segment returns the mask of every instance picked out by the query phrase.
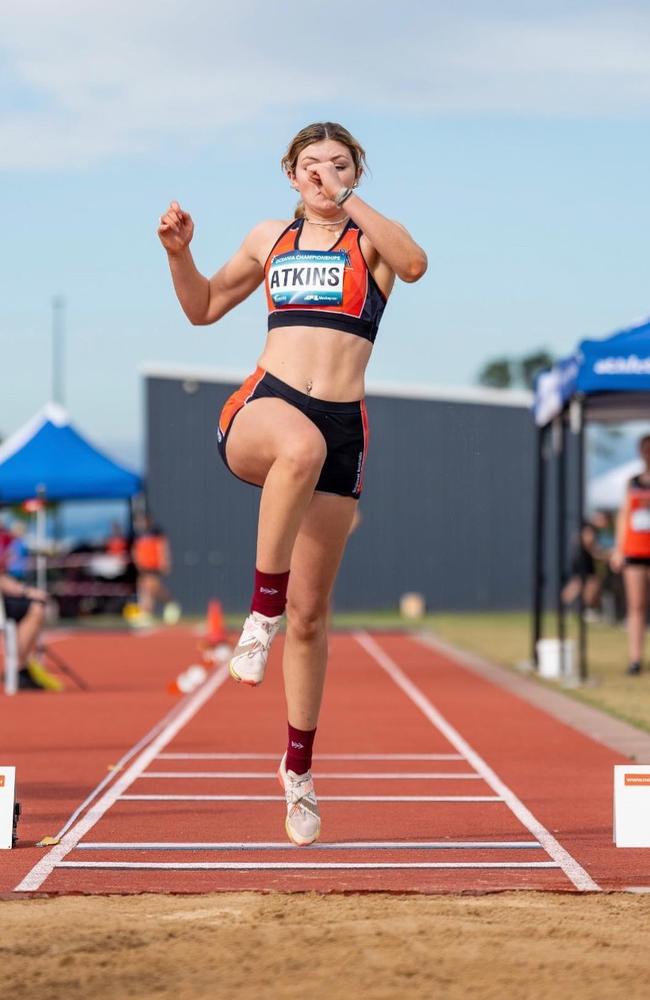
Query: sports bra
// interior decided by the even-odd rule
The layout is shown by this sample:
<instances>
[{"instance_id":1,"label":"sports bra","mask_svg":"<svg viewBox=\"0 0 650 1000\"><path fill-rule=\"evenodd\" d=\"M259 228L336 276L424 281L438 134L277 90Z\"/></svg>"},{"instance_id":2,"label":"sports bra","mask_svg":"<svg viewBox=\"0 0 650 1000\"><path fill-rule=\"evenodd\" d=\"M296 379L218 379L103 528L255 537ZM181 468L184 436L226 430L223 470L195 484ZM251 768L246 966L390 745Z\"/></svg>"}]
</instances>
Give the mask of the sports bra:
<instances>
[{"instance_id":1,"label":"sports bra","mask_svg":"<svg viewBox=\"0 0 650 1000\"><path fill-rule=\"evenodd\" d=\"M329 250L301 250L298 245L304 223L303 218L295 220L282 232L267 258L264 269L268 311L268 329L292 326L310 326L331 328L359 336L373 343L387 301L369 269L360 247L361 229L350 219L339 238Z\"/></svg>"}]
</instances>

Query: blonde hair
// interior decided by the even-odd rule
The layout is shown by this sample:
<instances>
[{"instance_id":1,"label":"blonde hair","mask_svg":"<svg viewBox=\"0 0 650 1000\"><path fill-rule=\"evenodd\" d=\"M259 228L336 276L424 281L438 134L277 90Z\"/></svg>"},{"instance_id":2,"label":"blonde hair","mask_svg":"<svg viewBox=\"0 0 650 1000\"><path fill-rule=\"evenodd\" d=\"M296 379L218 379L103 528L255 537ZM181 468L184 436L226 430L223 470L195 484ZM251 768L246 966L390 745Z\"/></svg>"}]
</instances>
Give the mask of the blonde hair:
<instances>
[{"instance_id":1,"label":"blonde hair","mask_svg":"<svg viewBox=\"0 0 650 1000\"><path fill-rule=\"evenodd\" d=\"M366 153L361 145L344 126L333 122L320 122L310 124L299 131L289 144L286 152L281 161L282 170L286 173L295 173L298 157L305 148L313 143L328 139L337 141L346 146L352 156L357 180L367 171ZM304 217L304 204L299 201L294 212L294 218Z\"/></svg>"}]
</instances>

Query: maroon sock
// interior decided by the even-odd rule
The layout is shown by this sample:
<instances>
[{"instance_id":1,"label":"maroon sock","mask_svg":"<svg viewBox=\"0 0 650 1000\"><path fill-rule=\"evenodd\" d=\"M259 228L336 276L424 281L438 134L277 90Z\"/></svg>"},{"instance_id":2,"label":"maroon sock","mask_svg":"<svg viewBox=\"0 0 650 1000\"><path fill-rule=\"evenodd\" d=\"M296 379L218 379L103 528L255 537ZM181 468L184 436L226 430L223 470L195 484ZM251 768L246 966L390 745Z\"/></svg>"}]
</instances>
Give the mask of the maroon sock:
<instances>
[{"instance_id":1,"label":"maroon sock","mask_svg":"<svg viewBox=\"0 0 650 1000\"><path fill-rule=\"evenodd\" d=\"M289 575L289 571L275 574L264 573L256 569L254 589L251 607L251 611L256 611L268 617L283 615L285 608Z\"/></svg>"},{"instance_id":2,"label":"maroon sock","mask_svg":"<svg viewBox=\"0 0 650 1000\"><path fill-rule=\"evenodd\" d=\"M312 751L316 730L304 731L294 728L288 722L288 744L286 762L286 769L300 775L310 770L312 761Z\"/></svg>"}]
</instances>

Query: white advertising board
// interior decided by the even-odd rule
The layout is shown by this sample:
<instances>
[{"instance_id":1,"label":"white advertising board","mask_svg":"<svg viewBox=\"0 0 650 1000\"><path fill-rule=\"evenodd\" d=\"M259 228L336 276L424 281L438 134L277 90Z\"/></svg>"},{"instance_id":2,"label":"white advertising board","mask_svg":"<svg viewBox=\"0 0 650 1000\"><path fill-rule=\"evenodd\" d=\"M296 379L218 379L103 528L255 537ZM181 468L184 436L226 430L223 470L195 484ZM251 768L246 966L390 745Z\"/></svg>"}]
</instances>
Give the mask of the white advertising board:
<instances>
[{"instance_id":1,"label":"white advertising board","mask_svg":"<svg viewBox=\"0 0 650 1000\"><path fill-rule=\"evenodd\" d=\"M12 848L12 842L15 796L15 767L0 765L0 849L8 849Z\"/></svg>"},{"instance_id":2,"label":"white advertising board","mask_svg":"<svg viewBox=\"0 0 650 1000\"><path fill-rule=\"evenodd\" d=\"M614 842L616 847L634 847L639 848L650 847L650 764L646 765L637 764L629 765L614 765Z\"/></svg>"}]
</instances>

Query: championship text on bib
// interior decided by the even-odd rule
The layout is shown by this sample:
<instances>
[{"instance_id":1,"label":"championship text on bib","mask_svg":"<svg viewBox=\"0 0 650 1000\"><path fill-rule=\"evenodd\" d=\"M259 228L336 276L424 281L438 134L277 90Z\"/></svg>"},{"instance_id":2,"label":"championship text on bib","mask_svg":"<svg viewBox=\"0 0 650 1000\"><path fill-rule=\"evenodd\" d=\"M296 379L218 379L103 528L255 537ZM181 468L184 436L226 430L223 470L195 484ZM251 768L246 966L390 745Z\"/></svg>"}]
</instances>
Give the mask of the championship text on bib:
<instances>
[{"instance_id":1,"label":"championship text on bib","mask_svg":"<svg viewBox=\"0 0 650 1000\"><path fill-rule=\"evenodd\" d=\"M334 252L322 251L301 251L282 254L274 257L269 270L269 291L275 307L290 305L311 306L337 306L343 303L343 290L344 272L347 261L347 254L343 251Z\"/></svg>"}]
</instances>

